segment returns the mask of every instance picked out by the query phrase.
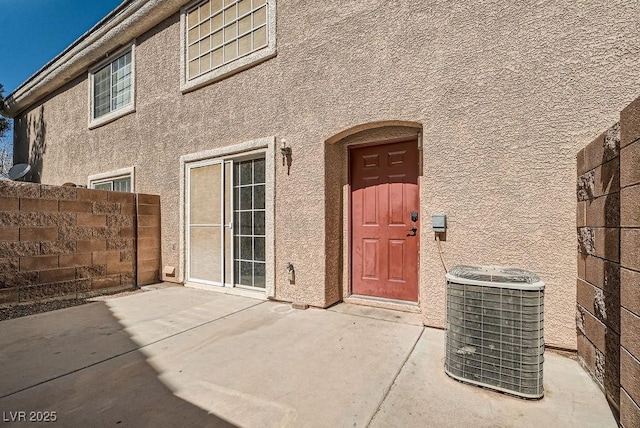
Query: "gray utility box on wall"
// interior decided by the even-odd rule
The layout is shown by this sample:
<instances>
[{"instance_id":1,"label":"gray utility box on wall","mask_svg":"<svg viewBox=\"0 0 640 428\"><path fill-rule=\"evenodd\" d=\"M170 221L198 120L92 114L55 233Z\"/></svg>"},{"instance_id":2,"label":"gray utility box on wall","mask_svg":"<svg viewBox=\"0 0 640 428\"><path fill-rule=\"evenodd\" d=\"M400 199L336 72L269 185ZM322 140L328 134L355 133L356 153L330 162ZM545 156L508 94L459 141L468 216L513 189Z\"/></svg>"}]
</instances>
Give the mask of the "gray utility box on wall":
<instances>
[{"instance_id":1,"label":"gray utility box on wall","mask_svg":"<svg viewBox=\"0 0 640 428\"><path fill-rule=\"evenodd\" d=\"M540 398L544 395L543 382L544 339L543 334L543 306L544 283L533 273L520 269L490 266L470 266L460 265L452 268L447 275L447 318L445 372L456 379L526 398Z\"/></svg>"}]
</instances>

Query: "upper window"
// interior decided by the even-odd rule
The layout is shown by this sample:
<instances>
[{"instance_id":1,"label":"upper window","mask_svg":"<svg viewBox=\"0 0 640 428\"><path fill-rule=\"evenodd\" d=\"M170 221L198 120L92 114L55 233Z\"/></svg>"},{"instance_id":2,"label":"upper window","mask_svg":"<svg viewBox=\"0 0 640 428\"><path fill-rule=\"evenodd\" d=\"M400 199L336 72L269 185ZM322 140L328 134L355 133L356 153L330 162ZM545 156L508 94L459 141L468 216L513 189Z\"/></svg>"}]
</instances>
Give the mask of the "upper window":
<instances>
[{"instance_id":1,"label":"upper window","mask_svg":"<svg viewBox=\"0 0 640 428\"><path fill-rule=\"evenodd\" d=\"M133 110L134 104L134 51L132 45L125 50L118 52L114 58L102 63L90 71L90 103L91 107L90 118L90 125L98 125L114 119Z\"/></svg>"},{"instance_id":2,"label":"upper window","mask_svg":"<svg viewBox=\"0 0 640 428\"><path fill-rule=\"evenodd\" d=\"M228 75L275 55L275 0L204 0L185 10L182 15L184 59L183 80L183 89L188 89Z\"/></svg>"}]
</instances>

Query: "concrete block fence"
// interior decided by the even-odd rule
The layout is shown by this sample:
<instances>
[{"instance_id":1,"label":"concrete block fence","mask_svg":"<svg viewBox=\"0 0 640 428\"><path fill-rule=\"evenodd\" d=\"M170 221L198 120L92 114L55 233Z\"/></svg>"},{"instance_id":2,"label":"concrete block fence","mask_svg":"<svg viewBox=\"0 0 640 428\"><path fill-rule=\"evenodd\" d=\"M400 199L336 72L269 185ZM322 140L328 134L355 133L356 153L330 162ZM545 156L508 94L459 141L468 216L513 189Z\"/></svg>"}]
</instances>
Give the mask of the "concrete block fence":
<instances>
[{"instance_id":1,"label":"concrete block fence","mask_svg":"<svg viewBox=\"0 0 640 428\"><path fill-rule=\"evenodd\" d=\"M578 247L577 311L578 356L585 367L600 384L610 403L619 413L621 427L640 427L640 97L621 112L620 122L598 137L577 155L577 225Z\"/></svg>"},{"instance_id":2,"label":"concrete block fence","mask_svg":"<svg viewBox=\"0 0 640 428\"><path fill-rule=\"evenodd\" d=\"M158 196L4 181L0 181L0 306L56 299L80 298L125 289L158 281L160 265L160 200Z\"/></svg>"}]
</instances>

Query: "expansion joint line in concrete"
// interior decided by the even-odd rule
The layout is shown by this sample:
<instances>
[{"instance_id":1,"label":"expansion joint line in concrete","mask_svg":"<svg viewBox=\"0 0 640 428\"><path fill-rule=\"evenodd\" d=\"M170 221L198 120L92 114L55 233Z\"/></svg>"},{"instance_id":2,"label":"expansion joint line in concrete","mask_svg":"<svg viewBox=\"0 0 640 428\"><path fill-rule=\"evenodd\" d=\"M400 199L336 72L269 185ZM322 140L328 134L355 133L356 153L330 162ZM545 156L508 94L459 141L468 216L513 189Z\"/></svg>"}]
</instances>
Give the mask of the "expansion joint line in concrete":
<instances>
[{"instance_id":1,"label":"expansion joint line in concrete","mask_svg":"<svg viewBox=\"0 0 640 428\"><path fill-rule=\"evenodd\" d=\"M407 363L410 357L413 353L425 330L425 327L423 326L419 335L415 341L411 349L407 354L404 360L397 371L391 383L386 389L382 398L376 410L366 425L367 428L370 427L373 422L380 411L382 406L386 400L394 385L395 385L400 374Z\"/></svg>"},{"instance_id":2,"label":"expansion joint line in concrete","mask_svg":"<svg viewBox=\"0 0 640 428\"><path fill-rule=\"evenodd\" d=\"M181 331L162 338L149 343L121 353L117 354L105 359L96 362L70 371L51 378L20 389L1 396L0 399L2 399L27 390L47 383L67 376L95 366L142 349L155 344L212 323L229 317L257 306L266 303L262 301L247 307L221 316Z\"/></svg>"},{"instance_id":3,"label":"expansion joint line in concrete","mask_svg":"<svg viewBox=\"0 0 640 428\"><path fill-rule=\"evenodd\" d=\"M382 318L378 317L359 314L353 313L342 312L334 310L329 308L325 310L330 311L337 314L341 314L351 316L363 318L376 320L377 321L392 323L401 324L407 324L406 322L387 319Z\"/></svg>"}]
</instances>

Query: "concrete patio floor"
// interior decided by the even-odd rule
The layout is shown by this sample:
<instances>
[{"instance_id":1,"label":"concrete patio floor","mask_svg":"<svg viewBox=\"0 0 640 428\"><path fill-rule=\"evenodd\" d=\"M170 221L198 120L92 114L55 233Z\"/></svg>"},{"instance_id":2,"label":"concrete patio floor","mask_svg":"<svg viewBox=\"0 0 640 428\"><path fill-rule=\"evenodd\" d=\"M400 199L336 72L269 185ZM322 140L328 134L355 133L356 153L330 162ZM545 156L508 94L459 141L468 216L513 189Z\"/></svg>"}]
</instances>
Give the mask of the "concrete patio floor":
<instances>
[{"instance_id":1,"label":"concrete patio floor","mask_svg":"<svg viewBox=\"0 0 640 428\"><path fill-rule=\"evenodd\" d=\"M55 412L58 426L207 426L276 427L336 426L363 427L457 427L471 424L475 427L617 427L603 394L576 361L546 351L544 369L545 397L538 401L524 400L457 382L443 373L444 332L423 327L416 315L343 304L327 309L294 310L290 305L182 287L160 285L145 287L147 291L47 313L0 322L0 409L3 427L22 412Z\"/></svg>"}]
</instances>

